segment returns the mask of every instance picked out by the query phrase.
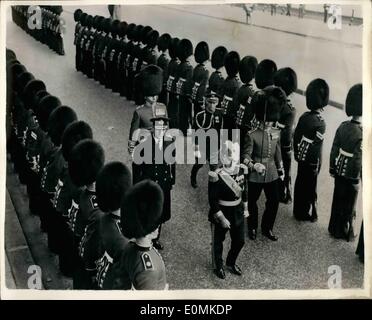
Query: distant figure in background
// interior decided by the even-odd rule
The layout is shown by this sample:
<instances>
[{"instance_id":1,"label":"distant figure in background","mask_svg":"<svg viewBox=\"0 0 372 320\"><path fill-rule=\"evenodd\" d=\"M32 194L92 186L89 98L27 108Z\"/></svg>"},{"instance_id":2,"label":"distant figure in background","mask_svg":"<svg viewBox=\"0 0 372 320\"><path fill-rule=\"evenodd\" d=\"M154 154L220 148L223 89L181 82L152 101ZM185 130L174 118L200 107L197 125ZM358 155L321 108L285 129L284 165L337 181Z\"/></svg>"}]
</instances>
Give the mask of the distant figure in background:
<instances>
[{"instance_id":1,"label":"distant figure in background","mask_svg":"<svg viewBox=\"0 0 372 320\"><path fill-rule=\"evenodd\" d=\"M287 4L286 7L287 11L286 12L286 16L291 16L291 4Z\"/></svg>"},{"instance_id":2,"label":"distant figure in background","mask_svg":"<svg viewBox=\"0 0 372 320\"><path fill-rule=\"evenodd\" d=\"M114 19L114 15L115 5L108 5L108 10L110 14L110 16L113 20Z\"/></svg>"},{"instance_id":3,"label":"distant figure in background","mask_svg":"<svg viewBox=\"0 0 372 320\"><path fill-rule=\"evenodd\" d=\"M271 16L276 15L276 12L277 4L272 4L270 5L271 9Z\"/></svg>"},{"instance_id":4,"label":"distant figure in background","mask_svg":"<svg viewBox=\"0 0 372 320\"><path fill-rule=\"evenodd\" d=\"M121 20L120 16L121 16L120 12L121 6L119 5L108 5L108 10L110 14L111 19L115 20L118 19L116 20Z\"/></svg>"},{"instance_id":5,"label":"distant figure in background","mask_svg":"<svg viewBox=\"0 0 372 320\"><path fill-rule=\"evenodd\" d=\"M323 5L324 11L324 23L327 23L328 18L328 14L330 6L329 4L325 4Z\"/></svg>"},{"instance_id":6,"label":"distant figure in background","mask_svg":"<svg viewBox=\"0 0 372 320\"><path fill-rule=\"evenodd\" d=\"M300 4L299 7L299 13L298 17L300 18L304 18L305 10L305 6L304 4Z\"/></svg>"},{"instance_id":7,"label":"distant figure in background","mask_svg":"<svg viewBox=\"0 0 372 320\"><path fill-rule=\"evenodd\" d=\"M249 24L249 26L252 22L252 17L251 15L253 11L254 7L254 5L252 4L243 4L243 8L246 14L246 24Z\"/></svg>"}]
</instances>

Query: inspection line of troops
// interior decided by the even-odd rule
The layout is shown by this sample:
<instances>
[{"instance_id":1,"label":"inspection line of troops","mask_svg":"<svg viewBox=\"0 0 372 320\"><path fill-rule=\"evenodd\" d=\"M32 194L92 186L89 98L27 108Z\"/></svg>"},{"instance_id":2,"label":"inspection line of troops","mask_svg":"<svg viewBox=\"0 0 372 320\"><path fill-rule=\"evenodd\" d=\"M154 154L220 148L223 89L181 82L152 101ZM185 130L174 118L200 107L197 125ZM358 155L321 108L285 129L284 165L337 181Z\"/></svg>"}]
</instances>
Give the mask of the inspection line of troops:
<instances>
[{"instance_id":1,"label":"inspection line of troops","mask_svg":"<svg viewBox=\"0 0 372 320\"><path fill-rule=\"evenodd\" d=\"M52 50L60 55L64 55L63 34L63 21L61 17L63 10L62 6L11 6L12 14L12 18L13 22L38 41L48 46Z\"/></svg>"},{"instance_id":2,"label":"inspection line of troops","mask_svg":"<svg viewBox=\"0 0 372 320\"><path fill-rule=\"evenodd\" d=\"M291 102L291 95L297 88L296 72L289 68L278 69L273 61L266 59L260 62L250 55L240 60L238 52L229 52L223 47L216 47L211 56L213 72L210 76L205 64L209 59L208 43L200 42L194 50L190 40L173 38L167 34L160 36L150 27L144 27L100 17L92 17L77 9L74 16L77 23L75 35L77 69L136 103L128 141L128 152L134 157L141 143L135 133L138 128L150 129L151 135L147 138L158 153L164 152L172 141L166 138L168 128L178 128L186 136L189 128L210 129L241 129L241 141L227 140L221 148L220 165L210 165L208 188L210 210L208 215L212 228L212 254L215 276L226 278L223 257L223 243L228 230L232 239L225 266L233 274L239 276L243 272L236 262L244 243L244 223L247 219L249 237L253 242L257 238L258 220L257 201L263 189L267 198L261 222L261 234L273 241L279 240L273 231L279 202L291 204L291 165L292 151L298 167L293 197L293 213L296 220L316 222L317 218L317 179L321 165L325 123L321 113L328 103L329 91L327 83L321 79L312 80L306 88L306 106L310 110L301 115L294 130L295 109ZM159 241L161 226L171 218L171 192L176 176L176 165L166 163L132 164L132 172L121 162L106 163L103 147L94 140L90 125L78 119L73 109L48 92L43 81L34 78L18 60L13 52L7 49L7 103L9 119L8 150L21 182L27 185L30 212L40 217L41 229L47 233L49 249L58 255L61 273L73 277L74 289L163 289L167 287L164 263L158 250L163 250L163 244ZM333 237L350 241L354 233L355 207L361 178L362 104L362 84L355 84L348 92L344 109L350 118L339 126L332 146L329 169L335 185L329 231ZM195 162L191 176L191 185L197 189L196 174L202 163ZM357 253L363 258L363 235L360 235ZM198 65L193 69L189 61L193 53ZM198 160L203 150L195 145L195 156ZM225 79L222 73L224 67L227 74Z\"/></svg>"}]
</instances>

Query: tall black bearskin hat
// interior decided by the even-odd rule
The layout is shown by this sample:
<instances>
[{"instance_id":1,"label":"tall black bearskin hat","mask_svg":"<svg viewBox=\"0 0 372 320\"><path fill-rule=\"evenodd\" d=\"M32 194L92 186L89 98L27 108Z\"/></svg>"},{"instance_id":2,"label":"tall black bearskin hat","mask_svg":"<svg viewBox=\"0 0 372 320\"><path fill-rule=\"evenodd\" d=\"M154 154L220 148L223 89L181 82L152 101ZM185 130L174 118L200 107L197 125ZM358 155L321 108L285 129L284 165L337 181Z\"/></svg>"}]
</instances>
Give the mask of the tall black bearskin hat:
<instances>
[{"instance_id":1,"label":"tall black bearskin hat","mask_svg":"<svg viewBox=\"0 0 372 320\"><path fill-rule=\"evenodd\" d=\"M13 60L11 59L16 59L16 55L13 50L6 48L6 61Z\"/></svg>"},{"instance_id":2,"label":"tall black bearskin hat","mask_svg":"<svg viewBox=\"0 0 372 320\"><path fill-rule=\"evenodd\" d=\"M88 16L88 14L84 12L81 14L80 21L81 25L83 26L87 26L86 20Z\"/></svg>"},{"instance_id":3,"label":"tall black bearskin hat","mask_svg":"<svg viewBox=\"0 0 372 320\"><path fill-rule=\"evenodd\" d=\"M46 90L46 87L43 81L39 80L31 80L26 86L23 91L22 96L25 107L28 108L35 109L35 106L33 105L34 99L34 97L38 91Z\"/></svg>"},{"instance_id":4,"label":"tall black bearskin hat","mask_svg":"<svg viewBox=\"0 0 372 320\"><path fill-rule=\"evenodd\" d=\"M46 90L41 90L37 92L36 93L33 98L32 102L32 106L36 115L36 111L39 106L40 101L45 97L50 95L49 94Z\"/></svg>"},{"instance_id":5,"label":"tall black bearskin hat","mask_svg":"<svg viewBox=\"0 0 372 320\"><path fill-rule=\"evenodd\" d=\"M140 38L139 40L144 44L148 43L147 42L147 37L149 33L149 32L153 30L152 27L148 26L144 26L140 32Z\"/></svg>"},{"instance_id":6,"label":"tall black bearskin hat","mask_svg":"<svg viewBox=\"0 0 372 320\"><path fill-rule=\"evenodd\" d=\"M49 95L40 100L38 107L36 109L36 115L40 126L42 130L47 131L47 126L49 117L52 112L61 105L61 101L55 96Z\"/></svg>"},{"instance_id":7,"label":"tall black bearskin hat","mask_svg":"<svg viewBox=\"0 0 372 320\"><path fill-rule=\"evenodd\" d=\"M158 184L150 180L143 180L134 185L127 193L123 201L121 208L121 225L124 236L128 238L140 238L145 236L156 230L159 226L161 222L162 211L163 207L164 197L162 190Z\"/></svg>"},{"instance_id":8,"label":"tall black bearskin hat","mask_svg":"<svg viewBox=\"0 0 372 320\"><path fill-rule=\"evenodd\" d=\"M83 11L80 9L78 9L74 11L74 21L76 22L80 21L81 15L82 17Z\"/></svg>"},{"instance_id":9,"label":"tall black bearskin hat","mask_svg":"<svg viewBox=\"0 0 372 320\"><path fill-rule=\"evenodd\" d=\"M287 96L296 91L297 89L297 77L296 72L292 69L288 67L284 68L282 68L277 71L274 76L274 84L277 86L282 88L285 92Z\"/></svg>"},{"instance_id":10,"label":"tall black bearskin hat","mask_svg":"<svg viewBox=\"0 0 372 320\"><path fill-rule=\"evenodd\" d=\"M112 19L110 18L105 18L103 21L103 30L106 34L110 33L112 26Z\"/></svg>"},{"instance_id":11,"label":"tall black bearskin hat","mask_svg":"<svg viewBox=\"0 0 372 320\"><path fill-rule=\"evenodd\" d=\"M198 63L203 63L208 60L209 60L210 56L209 48L208 44L204 41L201 41L196 45L194 54L195 58L195 61Z\"/></svg>"},{"instance_id":12,"label":"tall black bearskin hat","mask_svg":"<svg viewBox=\"0 0 372 320\"><path fill-rule=\"evenodd\" d=\"M93 23L94 19L92 15L88 15L86 18L86 25L88 28L92 28L93 27Z\"/></svg>"},{"instance_id":13,"label":"tall black bearskin hat","mask_svg":"<svg viewBox=\"0 0 372 320\"><path fill-rule=\"evenodd\" d=\"M193 55L193 46L190 40L186 39L182 39L179 43L177 49L177 56L180 60L181 62L186 60L189 57Z\"/></svg>"},{"instance_id":14,"label":"tall black bearskin hat","mask_svg":"<svg viewBox=\"0 0 372 320\"><path fill-rule=\"evenodd\" d=\"M163 52L167 50L169 47L171 40L171 36L167 33L163 33L158 39L157 46L159 50L159 51Z\"/></svg>"},{"instance_id":15,"label":"tall black bearskin hat","mask_svg":"<svg viewBox=\"0 0 372 320\"><path fill-rule=\"evenodd\" d=\"M55 146L59 146L62 141L62 136L64 131L69 124L77 120L77 116L74 110L67 106L60 106L53 111L50 115L47 124L47 130L52 142Z\"/></svg>"},{"instance_id":16,"label":"tall black bearskin hat","mask_svg":"<svg viewBox=\"0 0 372 320\"><path fill-rule=\"evenodd\" d=\"M180 40L179 38L175 37L176 38L172 38L169 47L169 54L172 60L173 59L177 58L177 50Z\"/></svg>"},{"instance_id":17,"label":"tall black bearskin hat","mask_svg":"<svg viewBox=\"0 0 372 320\"><path fill-rule=\"evenodd\" d=\"M61 6L53 6L53 12L58 15L60 15L63 11L63 7Z\"/></svg>"},{"instance_id":18,"label":"tall black bearskin hat","mask_svg":"<svg viewBox=\"0 0 372 320\"><path fill-rule=\"evenodd\" d=\"M144 97L151 96L155 96L160 94L162 89L163 81L163 70L159 67L155 65L149 65L142 70L140 74L140 78L142 83L142 90Z\"/></svg>"},{"instance_id":19,"label":"tall black bearskin hat","mask_svg":"<svg viewBox=\"0 0 372 320\"><path fill-rule=\"evenodd\" d=\"M136 25L133 31L133 39L136 43L137 42L141 41L141 34L143 27L144 29L143 25Z\"/></svg>"},{"instance_id":20,"label":"tall black bearskin hat","mask_svg":"<svg viewBox=\"0 0 372 320\"><path fill-rule=\"evenodd\" d=\"M98 174L96 182L96 192L98 205L103 212L115 211L121 208L122 202L126 193L131 186L132 182L131 173L127 166L120 162L117 161L108 163L102 168Z\"/></svg>"},{"instance_id":21,"label":"tall black bearskin hat","mask_svg":"<svg viewBox=\"0 0 372 320\"><path fill-rule=\"evenodd\" d=\"M220 47L215 48L213 52L212 51L211 61L211 65L213 69L219 69L223 67L224 65L225 58L228 52L226 48L222 46L218 46Z\"/></svg>"},{"instance_id":22,"label":"tall black bearskin hat","mask_svg":"<svg viewBox=\"0 0 372 320\"><path fill-rule=\"evenodd\" d=\"M119 25L119 34L118 32L119 37L124 37L126 35L127 31L128 25L125 21L121 21Z\"/></svg>"},{"instance_id":23,"label":"tall black bearskin hat","mask_svg":"<svg viewBox=\"0 0 372 320\"><path fill-rule=\"evenodd\" d=\"M258 65L256 69L255 76L255 81L257 88L262 89L270 85L273 85L273 79L274 75L277 70L277 67L274 61L267 59L263 59Z\"/></svg>"},{"instance_id":24,"label":"tall black bearskin hat","mask_svg":"<svg viewBox=\"0 0 372 320\"><path fill-rule=\"evenodd\" d=\"M62 153L64 158L67 162L69 161L71 152L74 146L80 141L84 139L93 139L93 135L92 130L88 123L81 121L74 121L67 126L62 136Z\"/></svg>"},{"instance_id":25,"label":"tall black bearskin hat","mask_svg":"<svg viewBox=\"0 0 372 320\"><path fill-rule=\"evenodd\" d=\"M258 63L257 59L253 56L246 56L240 61L239 68L239 73L241 81L246 84L250 82L254 77L255 73Z\"/></svg>"},{"instance_id":26,"label":"tall black bearskin hat","mask_svg":"<svg viewBox=\"0 0 372 320\"><path fill-rule=\"evenodd\" d=\"M127 32L127 36L129 40L134 40L134 33L136 25L137 24L131 23L128 25Z\"/></svg>"},{"instance_id":27,"label":"tall black bearskin hat","mask_svg":"<svg viewBox=\"0 0 372 320\"><path fill-rule=\"evenodd\" d=\"M8 74L12 82L11 81L11 86L14 87L16 83L15 82L18 76L23 73L27 71L24 65L20 64L12 64L9 69Z\"/></svg>"},{"instance_id":28,"label":"tall black bearskin hat","mask_svg":"<svg viewBox=\"0 0 372 320\"><path fill-rule=\"evenodd\" d=\"M33 75L29 72L23 72L17 77L16 82L16 89L18 93L22 93L24 89L28 83L29 82L35 79Z\"/></svg>"},{"instance_id":29,"label":"tall black bearskin hat","mask_svg":"<svg viewBox=\"0 0 372 320\"><path fill-rule=\"evenodd\" d=\"M325 107L328 103L329 99L329 87L326 81L318 78L319 79L315 79L310 82L306 89L306 104L309 110L314 110Z\"/></svg>"},{"instance_id":30,"label":"tall black bearskin hat","mask_svg":"<svg viewBox=\"0 0 372 320\"><path fill-rule=\"evenodd\" d=\"M363 89L362 88L362 84L360 83L355 85L351 87L347 95L345 106L347 116L362 116L362 105L363 107L362 98L362 93Z\"/></svg>"},{"instance_id":31,"label":"tall black bearskin hat","mask_svg":"<svg viewBox=\"0 0 372 320\"><path fill-rule=\"evenodd\" d=\"M284 106L285 106L287 97L283 89L279 87L273 86L269 86L264 89L259 91L254 95L253 100L253 108L257 119L261 121L271 122L275 122L279 120L281 111Z\"/></svg>"},{"instance_id":32,"label":"tall black bearskin hat","mask_svg":"<svg viewBox=\"0 0 372 320\"><path fill-rule=\"evenodd\" d=\"M98 29L99 27L98 28L99 24L99 15L95 15L93 18L93 25L92 23L93 28Z\"/></svg>"},{"instance_id":33,"label":"tall black bearskin hat","mask_svg":"<svg viewBox=\"0 0 372 320\"><path fill-rule=\"evenodd\" d=\"M236 51L232 51L228 53L225 58L224 65L227 73L229 77L235 77L239 71L240 56L239 55Z\"/></svg>"},{"instance_id":34,"label":"tall black bearskin hat","mask_svg":"<svg viewBox=\"0 0 372 320\"><path fill-rule=\"evenodd\" d=\"M15 58L13 58L7 61L6 62L6 67L9 68L13 65L16 64L21 64L20 61Z\"/></svg>"},{"instance_id":35,"label":"tall black bearskin hat","mask_svg":"<svg viewBox=\"0 0 372 320\"><path fill-rule=\"evenodd\" d=\"M146 43L149 48L154 48L156 46L159 36L159 32L155 30L151 30L147 35L146 39Z\"/></svg>"},{"instance_id":36,"label":"tall black bearskin hat","mask_svg":"<svg viewBox=\"0 0 372 320\"><path fill-rule=\"evenodd\" d=\"M69 172L72 182L77 186L82 186L91 184L96 181L98 173L104 165L105 157L104 151L101 145L95 141L91 139L85 139L78 142L73 148L70 154L68 165Z\"/></svg>"},{"instance_id":37,"label":"tall black bearskin hat","mask_svg":"<svg viewBox=\"0 0 372 320\"><path fill-rule=\"evenodd\" d=\"M103 31L104 29L104 24L105 18L103 16L99 16L97 20L97 30L99 31Z\"/></svg>"},{"instance_id":38,"label":"tall black bearskin hat","mask_svg":"<svg viewBox=\"0 0 372 320\"><path fill-rule=\"evenodd\" d=\"M120 30L119 31L120 25L120 21L118 20L113 20L111 27L111 32L112 36L115 36L119 34Z\"/></svg>"}]
</instances>

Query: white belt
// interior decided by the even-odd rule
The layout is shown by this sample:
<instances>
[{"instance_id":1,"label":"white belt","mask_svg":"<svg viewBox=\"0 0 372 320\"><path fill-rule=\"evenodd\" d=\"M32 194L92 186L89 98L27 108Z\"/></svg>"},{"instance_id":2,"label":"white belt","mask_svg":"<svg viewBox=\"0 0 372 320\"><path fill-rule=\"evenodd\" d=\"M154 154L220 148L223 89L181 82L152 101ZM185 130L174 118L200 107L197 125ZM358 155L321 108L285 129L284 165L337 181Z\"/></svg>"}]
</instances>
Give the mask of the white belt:
<instances>
[{"instance_id":1,"label":"white belt","mask_svg":"<svg viewBox=\"0 0 372 320\"><path fill-rule=\"evenodd\" d=\"M351 153L345 151L341 148L339 148L339 153L347 157L354 157L352 156L355 154Z\"/></svg>"},{"instance_id":2,"label":"white belt","mask_svg":"<svg viewBox=\"0 0 372 320\"><path fill-rule=\"evenodd\" d=\"M231 207L239 205L241 202L241 198L238 199L233 201L229 201L219 200L219 204L226 207Z\"/></svg>"}]
</instances>

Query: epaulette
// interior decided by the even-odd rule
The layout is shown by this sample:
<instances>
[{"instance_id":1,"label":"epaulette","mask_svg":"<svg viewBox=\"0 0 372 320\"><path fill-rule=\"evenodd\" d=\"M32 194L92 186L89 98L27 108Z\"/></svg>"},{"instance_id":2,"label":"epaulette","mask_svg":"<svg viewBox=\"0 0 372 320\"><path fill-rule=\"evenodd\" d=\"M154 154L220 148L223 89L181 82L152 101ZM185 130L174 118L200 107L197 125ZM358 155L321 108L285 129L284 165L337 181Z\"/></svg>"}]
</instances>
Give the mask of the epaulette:
<instances>
[{"instance_id":1,"label":"epaulette","mask_svg":"<svg viewBox=\"0 0 372 320\"><path fill-rule=\"evenodd\" d=\"M243 169L244 174L248 174L248 169L247 165L243 164L240 164L240 168Z\"/></svg>"},{"instance_id":2,"label":"epaulette","mask_svg":"<svg viewBox=\"0 0 372 320\"><path fill-rule=\"evenodd\" d=\"M317 117L320 121L324 121L324 118L319 114L316 115Z\"/></svg>"},{"instance_id":3,"label":"epaulette","mask_svg":"<svg viewBox=\"0 0 372 320\"><path fill-rule=\"evenodd\" d=\"M138 110L144 107L144 105L139 105L141 106L137 106L136 109L137 110Z\"/></svg>"},{"instance_id":4,"label":"epaulette","mask_svg":"<svg viewBox=\"0 0 372 320\"><path fill-rule=\"evenodd\" d=\"M209 178L209 182L215 183L216 182L219 180L218 173L215 171L209 171L208 176Z\"/></svg>"},{"instance_id":5,"label":"epaulette","mask_svg":"<svg viewBox=\"0 0 372 320\"><path fill-rule=\"evenodd\" d=\"M141 257L144 269L146 270L150 270L154 269L153 263L151 258L150 256L147 252L143 252L145 253L142 253Z\"/></svg>"},{"instance_id":6,"label":"epaulette","mask_svg":"<svg viewBox=\"0 0 372 320\"><path fill-rule=\"evenodd\" d=\"M97 200L96 195L92 195L90 198L90 201L93 209L94 207L94 209L98 208L98 204Z\"/></svg>"},{"instance_id":7,"label":"epaulette","mask_svg":"<svg viewBox=\"0 0 372 320\"><path fill-rule=\"evenodd\" d=\"M259 127L255 127L253 128L247 132L249 133L247 134L250 134L257 130L258 128Z\"/></svg>"}]
</instances>

